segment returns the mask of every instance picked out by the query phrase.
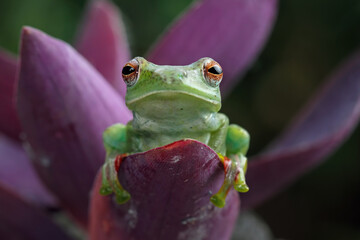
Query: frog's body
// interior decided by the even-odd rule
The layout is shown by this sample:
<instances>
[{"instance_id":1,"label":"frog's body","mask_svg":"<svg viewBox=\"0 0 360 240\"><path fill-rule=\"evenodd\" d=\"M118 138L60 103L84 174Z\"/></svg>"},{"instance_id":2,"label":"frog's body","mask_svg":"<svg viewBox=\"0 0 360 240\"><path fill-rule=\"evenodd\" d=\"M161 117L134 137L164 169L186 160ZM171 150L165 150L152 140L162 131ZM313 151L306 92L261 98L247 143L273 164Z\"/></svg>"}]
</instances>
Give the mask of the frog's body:
<instances>
[{"instance_id":1,"label":"frog's body","mask_svg":"<svg viewBox=\"0 0 360 240\"><path fill-rule=\"evenodd\" d=\"M218 113L221 106L220 90L218 86L222 77L222 71L220 66L210 58L203 58L192 64L185 66L160 66L149 62L142 58L138 57L129 62L123 69L123 77L128 86L126 98L126 104L133 112L133 120L126 125L116 124L108 128L104 133L104 143L107 153L107 157L103 169L103 185L100 193L107 194L115 192L119 203L126 202L130 197L117 180L116 157L120 154L142 152L186 138L191 138L206 144L219 154L221 161L227 166L224 184L218 193L211 198L212 202L219 207L224 206L226 194L233 182L236 190L246 192L248 188L245 182L246 160L245 156L249 143L249 136L246 131L236 125L229 125L229 120L224 114ZM225 164L224 154L230 158L232 164Z\"/></svg>"}]
</instances>

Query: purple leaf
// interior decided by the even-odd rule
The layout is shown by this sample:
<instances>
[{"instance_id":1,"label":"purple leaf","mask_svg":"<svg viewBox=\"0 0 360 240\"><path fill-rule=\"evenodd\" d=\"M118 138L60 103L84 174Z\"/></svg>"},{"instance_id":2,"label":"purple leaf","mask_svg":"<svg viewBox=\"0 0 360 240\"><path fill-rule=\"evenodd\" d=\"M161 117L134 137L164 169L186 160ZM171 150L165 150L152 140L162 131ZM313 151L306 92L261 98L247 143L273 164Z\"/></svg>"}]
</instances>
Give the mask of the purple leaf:
<instances>
[{"instance_id":1,"label":"purple leaf","mask_svg":"<svg viewBox=\"0 0 360 240\"><path fill-rule=\"evenodd\" d=\"M211 195L219 189L224 179L224 171L217 154L211 149L202 143L189 139L175 142L169 145L151 150L144 153L133 154L125 158L120 167L119 180L131 195L130 201L123 205L117 205L112 197L105 197L98 194L101 183L101 176L98 177L94 187L92 198L90 218L90 234L92 240L105 239L110 240L121 239L125 240L132 239L155 239L159 240L166 239L191 239L226 240L230 238L235 221L238 214L239 202L238 194L231 190L226 200L226 206L222 209L213 206L210 200Z\"/></svg>"},{"instance_id":2,"label":"purple leaf","mask_svg":"<svg viewBox=\"0 0 360 240\"><path fill-rule=\"evenodd\" d=\"M19 146L17 142L14 142L4 136L0 136L0 185L4 186L11 190L27 201L36 204L50 206L55 206L55 200L50 194L44 187L36 173L34 168L26 154L23 149Z\"/></svg>"},{"instance_id":3,"label":"purple leaf","mask_svg":"<svg viewBox=\"0 0 360 240\"><path fill-rule=\"evenodd\" d=\"M124 104L123 100L110 86L95 69L67 44L30 27L24 27L22 35L20 70L17 103L18 112L26 137L32 148L34 156L34 162L39 174L48 187L59 199L61 204L67 208L79 222L85 223L87 218L87 210L89 191L97 171L104 159L105 154L102 139L102 132L109 126L117 122L125 123L131 118L131 114Z\"/></svg>"},{"instance_id":4,"label":"purple leaf","mask_svg":"<svg viewBox=\"0 0 360 240\"><path fill-rule=\"evenodd\" d=\"M299 176L318 164L328 155L336 149L349 135L358 123L360 115L360 51L343 65L339 69L320 90L315 97L283 135L271 144L264 153L256 157L250 162L247 179L250 186L251 191L244 195L245 207L251 207L257 205L289 184Z\"/></svg>"},{"instance_id":5,"label":"purple leaf","mask_svg":"<svg viewBox=\"0 0 360 240\"><path fill-rule=\"evenodd\" d=\"M223 68L224 74L224 79L222 85L222 90L226 92L230 90L236 83L235 77L245 72L257 56L265 42L271 30L276 16L277 8L277 0L224 0L220 2L216 0L202 0L195 3L168 31L149 54L149 60L159 64L172 64L179 65L192 63L202 57L210 57L219 62Z\"/></svg>"},{"instance_id":6,"label":"purple leaf","mask_svg":"<svg viewBox=\"0 0 360 240\"><path fill-rule=\"evenodd\" d=\"M1 239L8 239L14 240L18 239L55 240L70 240L70 238L56 225L52 222L52 220L39 209L23 201L7 189L0 186L0 233Z\"/></svg>"},{"instance_id":7,"label":"purple leaf","mask_svg":"<svg viewBox=\"0 0 360 240\"><path fill-rule=\"evenodd\" d=\"M4 51L0 49L0 117L0 131L10 137L18 140L21 128L15 109L15 89L16 73L17 61L15 57Z\"/></svg>"},{"instance_id":8,"label":"purple leaf","mask_svg":"<svg viewBox=\"0 0 360 240\"><path fill-rule=\"evenodd\" d=\"M93 65L105 78L114 88L118 90L123 97L125 97L126 90L126 86L122 79L122 68L130 58L130 54L124 27L121 18L120 14L115 5L107 1L92 1L79 34L76 47L81 54L90 61Z\"/></svg>"}]
</instances>

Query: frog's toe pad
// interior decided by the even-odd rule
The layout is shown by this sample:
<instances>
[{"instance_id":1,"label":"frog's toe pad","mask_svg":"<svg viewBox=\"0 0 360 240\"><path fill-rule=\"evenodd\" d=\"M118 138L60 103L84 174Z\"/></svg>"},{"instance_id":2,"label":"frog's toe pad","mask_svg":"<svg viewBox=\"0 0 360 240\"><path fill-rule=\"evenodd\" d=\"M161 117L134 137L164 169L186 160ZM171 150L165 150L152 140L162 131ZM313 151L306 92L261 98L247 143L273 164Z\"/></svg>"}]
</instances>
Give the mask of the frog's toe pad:
<instances>
[{"instance_id":1,"label":"frog's toe pad","mask_svg":"<svg viewBox=\"0 0 360 240\"><path fill-rule=\"evenodd\" d=\"M235 184L234 187L235 190L241 193L245 193L249 191L249 188L246 183L242 183L244 184Z\"/></svg>"},{"instance_id":2,"label":"frog's toe pad","mask_svg":"<svg viewBox=\"0 0 360 240\"><path fill-rule=\"evenodd\" d=\"M103 185L100 189L100 191L99 191L101 195L105 196L111 194L113 191L111 187L109 186L107 186Z\"/></svg>"},{"instance_id":3,"label":"frog's toe pad","mask_svg":"<svg viewBox=\"0 0 360 240\"><path fill-rule=\"evenodd\" d=\"M116 202L119 204L123 204L130 200L131 196L130 195L127 191L120 191L122 192L118 192L116 195Z\"/></svg>"},{"instance_id":4,"label":"frog's toe pad","mask_svg":"<svg viewBox=\"0 0 360 240\"><path fill-rule=\"evenodd\" d=\"M219 196L218 194L214 194L216 195L213 195L210 199L211 202L217 207L221 208L225 206L225 197Z\"/></svg>"}]
</instances>

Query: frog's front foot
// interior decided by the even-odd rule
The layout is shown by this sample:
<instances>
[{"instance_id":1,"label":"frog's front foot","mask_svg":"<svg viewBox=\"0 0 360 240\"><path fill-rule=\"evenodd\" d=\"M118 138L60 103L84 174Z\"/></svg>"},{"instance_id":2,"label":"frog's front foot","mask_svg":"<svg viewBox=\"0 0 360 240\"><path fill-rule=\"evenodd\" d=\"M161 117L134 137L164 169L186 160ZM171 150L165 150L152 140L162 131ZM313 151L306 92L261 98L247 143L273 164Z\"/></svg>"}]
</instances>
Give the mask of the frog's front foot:
<instances>
[{"instance_id":1,"label":"frog's front foot","mask_svg":"<svg viewBox=\"0 0 360 240\"><path fill-rule=\"evenodd\" d=\"M104 195L108 195L112 193L114 193L115 194L117 203L122 204L127 202L130 198L130 194L123 188L118 179L117 175L120 165L123 160L127 155L126 154L123 154L119 155L115 156L117 157L108 158L104 165L102 167L102 185L100 189L100 194Z\"/></svg>"},{"instance_id":2,"label":"frog's front foot","mask_svg":"<svg viewBox=\"0 0 360 240\"><path fill-rule=\"evenodd\" d=\"M233 155L232 154L231 159L227 157L223 156L219 154L219 157L224 166L225 172L225 178L223 183L219 191L211 197L211 202L216 206L221 208L225 206L225 200L228 193L233 184L235 190L242 193L247 192L249 188L246 183L245 178L245 174L247 165L247 161L246 157L241 154Z\"/></svg>"},{"instance_id":3,"label":"frog's front foot","mask_svg":"<svg viewBox=\"0 0 360 240\"><path fill-rule=\"evenodd\" d=\"M237 155L233 155L232 158L234 163L235 160L237 167L237 174L234 181L234 189L239 192L244 193L249 191L249 187L247 186L245 178L245 174L247 166L247 158L241 154Z\"/></svg>"}]
</instances>

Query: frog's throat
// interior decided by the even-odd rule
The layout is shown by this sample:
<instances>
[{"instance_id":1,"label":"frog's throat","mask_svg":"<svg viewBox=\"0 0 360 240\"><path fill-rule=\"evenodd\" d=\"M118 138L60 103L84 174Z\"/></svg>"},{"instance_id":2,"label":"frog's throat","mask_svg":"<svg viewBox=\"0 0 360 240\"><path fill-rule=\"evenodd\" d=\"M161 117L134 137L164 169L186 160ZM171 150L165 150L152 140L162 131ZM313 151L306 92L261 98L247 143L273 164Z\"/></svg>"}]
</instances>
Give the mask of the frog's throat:
<instances>
[{"instance_id":1,"label":"frog's throat","mask_svg":"<svg viewBox=\"0 0 360 240\"><path fill-rule=\"evenodd\" d=\"M131 105L150 96L155 95L169 95L182 94L190 96L196 98L205 102L207 102L212 105L217 106L220 110L221 104L221 102L219 101L210 99L204 96L198 95L199 94L190 93L186 91L176 90L159 90L157 91L153 91L135 98L131 100L127 100L126 103L127 105Z\"/></svg>"}]
</instances>

